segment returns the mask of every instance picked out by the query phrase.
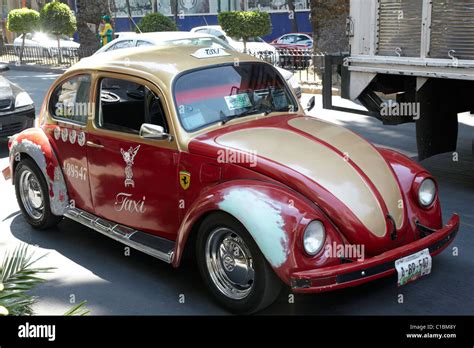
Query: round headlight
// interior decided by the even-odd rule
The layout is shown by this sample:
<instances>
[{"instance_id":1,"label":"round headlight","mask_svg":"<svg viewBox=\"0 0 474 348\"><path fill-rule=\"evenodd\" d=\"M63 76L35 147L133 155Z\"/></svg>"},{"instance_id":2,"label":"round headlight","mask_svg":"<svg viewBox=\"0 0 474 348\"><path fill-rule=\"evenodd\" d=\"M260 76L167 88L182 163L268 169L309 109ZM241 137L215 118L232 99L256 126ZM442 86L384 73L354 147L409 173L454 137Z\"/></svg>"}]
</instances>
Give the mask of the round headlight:
<instances>
[{"instance_id":1,"label":"round headlight","mask_svg":"<svg viewBox=\"0 0 474 348\"><path fill-rule=\"evenodd\" d=\"M307 227L304 233L303 243L304 247L306 253L312 256L316 255L321 249L324 243L326 234L324 226L321 221L312 221Z\"/></svg>"},{"instance_id":2,"label":"round headlight","mask_svg":"<svg viewBox=\"0 0 474 348\"><path fill-rule=\"evenodd\" d=\"M420 185L418 194L420 203L423 207L427 207L431 205L433 203L436 196L436 186L433 180L429 179L425 179Z\"/></svg>"}]
</instances>

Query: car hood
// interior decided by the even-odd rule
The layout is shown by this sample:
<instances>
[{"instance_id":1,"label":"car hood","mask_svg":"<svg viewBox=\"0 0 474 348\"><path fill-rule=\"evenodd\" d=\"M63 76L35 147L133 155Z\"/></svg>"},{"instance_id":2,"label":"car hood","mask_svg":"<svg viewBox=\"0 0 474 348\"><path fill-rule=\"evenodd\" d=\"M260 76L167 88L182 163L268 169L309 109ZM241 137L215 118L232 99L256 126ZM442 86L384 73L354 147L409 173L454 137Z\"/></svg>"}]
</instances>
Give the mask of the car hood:
<instances>
[{"instance_id":1,"label":"car hood","mask_svg":"<svg viewBox=\"0 0 474 348\"><path fill-rule=\"evenodd\" d=\"M290 80L294 75L291 71L278 67L275 67L280 73L286 81Z\"/></svg>"},{"instance_id":2,"label":"car hood","mask_svg":"<svg viewBox=\"0 0 474 348\"><path fill-rule=\"evenodd\" d=\"M299 191L321 207L347 236L351 242L366 244L367 239L371 239L377 245L390 249L393 244L391 236L395 223L397 231L401 229L405 220L402 195L398 181L391 167L377 149L359 136L344 128L310 117L278 117L279 123L250 122L244 126L232 128L221 134L213 134L211 139L201 141L214 150L205 152L219 154L223 151L235 151L255 155L257 159L253 169L277 180ZM200 146L190 146L190 149L199 151Z\"/></svg>"}]
</instances>

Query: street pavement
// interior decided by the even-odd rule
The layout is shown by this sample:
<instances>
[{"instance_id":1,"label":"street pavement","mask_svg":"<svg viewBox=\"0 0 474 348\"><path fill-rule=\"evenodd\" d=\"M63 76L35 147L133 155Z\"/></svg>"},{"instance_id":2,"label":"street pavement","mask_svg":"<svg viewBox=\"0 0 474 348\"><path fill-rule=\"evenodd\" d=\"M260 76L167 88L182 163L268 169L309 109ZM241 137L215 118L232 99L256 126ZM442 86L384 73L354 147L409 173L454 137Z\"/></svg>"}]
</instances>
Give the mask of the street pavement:
<instances>
[{"instance_id":1,"label":"street pavement","mask_svg":"<svg viewBox=\"0 0 474 348\"><path fill-rule=\"evenodd\" d=\"M206 290L192 261L188 261L177 270L164 263L134 250L128 256L123 245L74 222L65 220L56 228L43 232L34 231L21 216L15 197L14 186L0 178L0 255L6 248L10 250L21 243L29 243L37 256L48 255L39 262L40 266L57 267L53 272L44 277L48 280L33 292L39 299L34 308L37 315L61 315L76 303L86 300L92 315L190 315L227 314L212 299ZM460 233L451 247L434 259L432 273L425 278L401 288L397 288L395 276L354 288L316 295L291 295L287 288L283 291L275 304L261 314L362 315L435 315L474 314L474 257L474 159L471 152L474 126L473 117L468 114L461 116L458 162L453 161L453 154L443 154L420 163L436 176L439 182L444 221L448 220L452 213L459 213L462 221ZM416 159L415 129L413 124L392 127L384 126L376 120L367 117L321 109L321 98L317 96L317 106L310 114L350 128L378 145L392 148ZM58 75L20 71L16 70L5 73L7 77L27 90L39 108L48 89ZM8 165L6 142L1 142L0 147L0 170ZM358 107L353 103L335 98L335 104ZM303 99L303 106L310 96L305 95Z\"/></svg>"}]
</instances>

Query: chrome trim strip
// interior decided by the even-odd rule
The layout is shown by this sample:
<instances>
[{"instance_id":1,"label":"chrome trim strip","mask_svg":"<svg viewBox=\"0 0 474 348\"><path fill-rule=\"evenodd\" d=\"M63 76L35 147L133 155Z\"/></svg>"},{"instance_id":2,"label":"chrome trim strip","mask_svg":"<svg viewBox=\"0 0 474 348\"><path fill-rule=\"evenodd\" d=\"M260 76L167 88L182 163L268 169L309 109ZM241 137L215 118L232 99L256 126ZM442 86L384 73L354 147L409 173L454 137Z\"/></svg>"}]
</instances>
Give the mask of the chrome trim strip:
<instances>
[{"instance_id":1,"label":"chrome trim strip","mask_svg":"<svg viewBox=\"0 0 474 348\"><path fill-rule=\"evenodd\" d=\"M146 233L144 232L138 231L122 225L119 225L105 219L100 218L94 215L76 208L69 208L64 216L96 231L108 237L124 244L149 255L159 259L170 264L175 250L166 251L155 249L137 242L130 240L131 236L137 233Z\"/></svg>"}]
</instances>

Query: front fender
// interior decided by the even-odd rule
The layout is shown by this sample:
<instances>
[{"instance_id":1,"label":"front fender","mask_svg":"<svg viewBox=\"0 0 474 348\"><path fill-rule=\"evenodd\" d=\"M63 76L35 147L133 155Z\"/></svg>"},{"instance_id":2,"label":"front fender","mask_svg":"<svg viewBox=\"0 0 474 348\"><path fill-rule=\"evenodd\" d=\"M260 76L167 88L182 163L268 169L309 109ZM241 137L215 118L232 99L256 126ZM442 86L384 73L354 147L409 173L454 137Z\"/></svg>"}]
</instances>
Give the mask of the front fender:
<instances>
[{"instance_id":1,"label":"front fender","mask_svg":"<svg viewBox=\"0 0 474 348\"><path fill-rule=\"evenodd\" d=\"M61 216L66 212L69 204L69 200L67 188L60 164L54 151L47 137L41 128L32 128L26 130L12 138L10 150L10 167L13 179L14 175L15 161L19 161L24 153L32 158L43 174L48 186L50 199L51 211L54 215Z\"/></svg>"},{"instance_id":2,"label":"front fender","mask_svg":"<svg viewBox=\"0 0 474 348\"><path fill-rule=\"evenodd\" d=\"M220 211L226 212L238 220L247 230L253 238L264 256L277 274L285 283L289 284L289 275L292 270L313 267L319 263L323 263L328 261L322 253L317 259L305 256L302 244L302 235L308 223L315 219L328 221L316 205L297 193L285 187L270 183L252 180L235 180L218 185L202 194L194 203L185 216L178 234L175 252L172 262L173 266L178 266L187 240L194 224L209 212ZM329 233L326 243L341 242L336 233Z\"/></svg>"},{"instance_id":3,"label":"front fender","mask_svg":"<svg viewBox=\"0 0 474 348\"><path fill-rule=\"evenodd\" d=\"M441 206L438 194L433 205L430 209L421 208L414 197L413 190L413 184L416 178L421 175L424 175L429 177L437 183L436 179L425 169L420 165L404 155L392 150L383 148L379 148L380 151L392 167L400 183L402 190L407 210L407 214L412 231L417 231L416 220L423 225L437 230L443 227ZM414 238L419 238L416 234Z\"/></svg>"}]
</instances>

